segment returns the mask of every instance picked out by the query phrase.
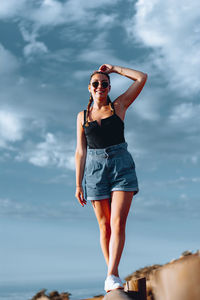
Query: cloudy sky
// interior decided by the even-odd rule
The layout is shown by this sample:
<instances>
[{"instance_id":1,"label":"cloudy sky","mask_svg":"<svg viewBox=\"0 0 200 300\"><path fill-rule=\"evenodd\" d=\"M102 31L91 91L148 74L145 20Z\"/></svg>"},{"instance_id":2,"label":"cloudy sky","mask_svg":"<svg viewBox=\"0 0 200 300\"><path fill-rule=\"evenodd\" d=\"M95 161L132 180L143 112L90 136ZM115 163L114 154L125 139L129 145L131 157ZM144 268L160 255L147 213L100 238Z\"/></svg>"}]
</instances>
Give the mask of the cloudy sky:
<instances>
[{"instance_id":1,"label":"cloudy sky","mask_svg":"<svg viewBox=\"0 0 200 300\"><path fill-rule=\"evenodd\" d=\"M197 251L199 244L197 237L199 233L200 151L200 105L199 101L200 83L200 4L197 0L188 1L164 0L103 0L99 1L63 0L9 0L1 2L0 11L0 205L1 264L0 276L4 282L31 279L29 280L83 277L88 269L88 278L92 278L95 270L102 281L106 270L99 245L98 228L90 203L83 209L74 197L75 187L74 154L76 143L76 114L87 107L89 96L87 88L89 75L102 64L106 63L133 68L148 73L148 81L144 89L127 113L126 120L126 139L135 162L141 192L134 199L127 226L127 242L121 264L121 272L124 277L137 268L148 264L163 263L178 256L185 250ZM127 89L132 81L117 74L111 74L111 95L112 100Z\"/></svg>"}]
</instances>

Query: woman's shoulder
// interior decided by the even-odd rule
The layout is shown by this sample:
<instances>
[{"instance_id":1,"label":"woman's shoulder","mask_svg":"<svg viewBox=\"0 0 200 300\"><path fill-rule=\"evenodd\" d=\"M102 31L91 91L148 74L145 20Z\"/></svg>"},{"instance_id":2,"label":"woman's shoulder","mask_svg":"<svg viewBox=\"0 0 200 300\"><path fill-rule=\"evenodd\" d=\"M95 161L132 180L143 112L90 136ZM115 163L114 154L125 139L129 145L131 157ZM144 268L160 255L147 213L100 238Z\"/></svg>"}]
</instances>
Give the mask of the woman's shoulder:
<instances>
[{"instance_id":1,"label":"woman's shoulder","mask_svg":"<svg viewBox=\"0 0 200 300\"><path fill-rule=\"evenodd\" d=\"M83 110L81 111L77 114L77 121L82 124L81 125L85 124L84 123L84 111L86 110Z\"/></svg>"}]
</instances>

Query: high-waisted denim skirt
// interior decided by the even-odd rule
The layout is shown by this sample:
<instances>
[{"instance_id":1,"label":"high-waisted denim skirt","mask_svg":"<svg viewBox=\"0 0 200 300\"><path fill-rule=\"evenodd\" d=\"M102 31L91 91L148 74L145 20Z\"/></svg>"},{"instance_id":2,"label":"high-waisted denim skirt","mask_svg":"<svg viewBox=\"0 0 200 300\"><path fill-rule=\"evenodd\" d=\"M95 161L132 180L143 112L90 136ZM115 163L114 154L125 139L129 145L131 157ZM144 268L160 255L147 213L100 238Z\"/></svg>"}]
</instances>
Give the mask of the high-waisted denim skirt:
<instances>
[{"instance_id":1,"label":"high-waisted denim skirt","mask_svg":"<svg viewBox=\"0 0 200 300\"><path fill-rule=\"evenodd\" d=\"M112 191L133 191L135 195L139 191L138 186L138 182L135 170L135 164L133 159L131 155L127 149L127 142L116 145L110 146L106 148L102 149L87 149L87 153L85 169L85 198L88 200L100 200L110 198Z\"/></svg>"}]
</instances>

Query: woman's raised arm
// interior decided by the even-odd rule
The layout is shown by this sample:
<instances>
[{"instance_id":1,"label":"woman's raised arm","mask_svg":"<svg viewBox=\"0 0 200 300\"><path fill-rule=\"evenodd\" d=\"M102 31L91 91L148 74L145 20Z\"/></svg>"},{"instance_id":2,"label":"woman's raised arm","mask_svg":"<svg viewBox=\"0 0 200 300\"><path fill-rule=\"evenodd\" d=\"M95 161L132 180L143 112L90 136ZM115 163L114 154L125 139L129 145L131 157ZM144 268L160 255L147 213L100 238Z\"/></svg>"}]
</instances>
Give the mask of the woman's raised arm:
<instances>
[{"instance_id":1,"label":"woman's raised arm","mask_svg":"<svg viewBox=\"0 0 200 300\"><path fill-rule=\"evenodd\" d=\"M117 102L121 105L123 105L126 110L129 106L130 106L140 93L144 86L147 79L147 74L140 71L134 70L132 69L119 66L115 66L107 64L103 64L105 65L100 66L99 71L101 71L109 74L110 73L116 73L131 79L135 82L121 95L114 101Z\"/></svg>"}]
</instances>

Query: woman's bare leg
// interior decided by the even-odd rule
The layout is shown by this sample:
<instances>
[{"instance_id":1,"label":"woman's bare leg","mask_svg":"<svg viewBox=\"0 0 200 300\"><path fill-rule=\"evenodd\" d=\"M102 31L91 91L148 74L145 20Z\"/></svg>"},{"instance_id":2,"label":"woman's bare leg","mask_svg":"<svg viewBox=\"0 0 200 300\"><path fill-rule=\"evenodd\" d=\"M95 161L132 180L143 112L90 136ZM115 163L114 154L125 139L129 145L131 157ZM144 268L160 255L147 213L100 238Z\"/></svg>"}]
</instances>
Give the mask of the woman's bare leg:
<instances>
[{"instance_id":1,"label":"woman's bare leg","mask_svg":"<svg viewBox=\"0 0 200 300\"><path fill-rule=\"evenodd\" d=\"M108 271L108 275L112 274L116 276L119 276L118 271L118 267L121 257L125 242L125 232L126 222L128 214L131 204L134 192L114 191L112 192L111 205L111 215L110 219L111 229L111 234L109 246L109 258Z\"/></svg>"},{"instance_id":2,"label":"woman's bare leg","mask_svg":"<svg viewBox=\"0 0 200 300\"><path fill-rule=\"evenodd\" d=\"M92 203L99 226L100 232L100 243L105 260L107 265L108 265L109 259L109 245L111 232L110 223L110 216L111 210L110 203L110 199L106 199L102 200L96 200L92 201Z\"/></svg>"}]
</instances>

